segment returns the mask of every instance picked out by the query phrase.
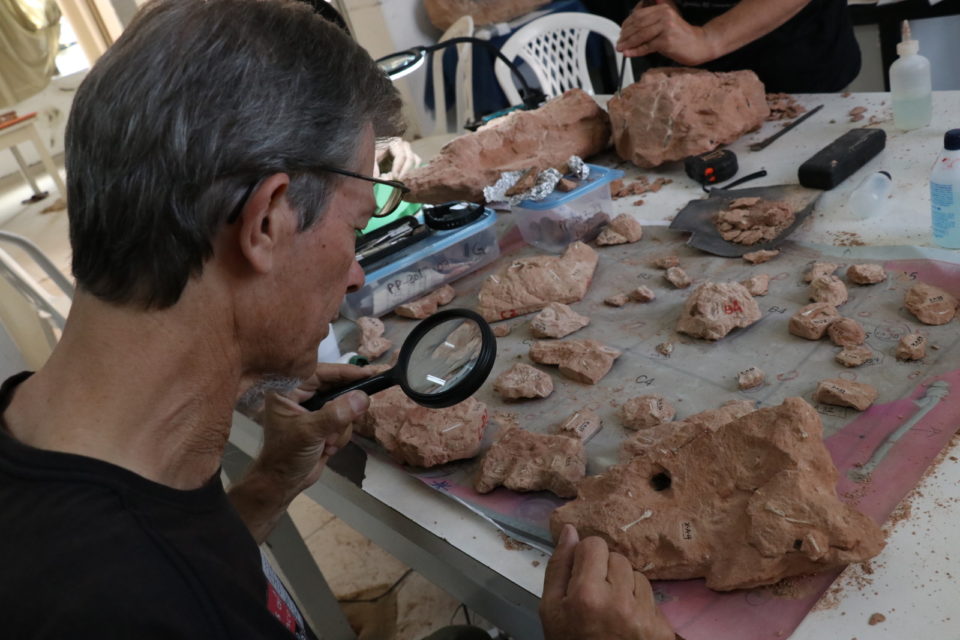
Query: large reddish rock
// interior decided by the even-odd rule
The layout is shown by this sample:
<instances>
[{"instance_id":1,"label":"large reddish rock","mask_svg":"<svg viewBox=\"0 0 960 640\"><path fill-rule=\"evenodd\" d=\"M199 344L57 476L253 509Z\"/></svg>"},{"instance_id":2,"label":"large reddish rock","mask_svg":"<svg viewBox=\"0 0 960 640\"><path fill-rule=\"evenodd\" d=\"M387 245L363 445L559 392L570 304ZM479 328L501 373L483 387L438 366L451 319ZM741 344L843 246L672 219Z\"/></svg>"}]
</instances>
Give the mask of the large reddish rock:
<instances>
[{"instance_id":1,"label":"large reddish rock","mask_svg":"<svg viewBox=\"0 0 960 640\"><path fill-rule=\"evenodd\" d=\"M620 157L641 167L648 168L705 152L736 140L744 134L761 126L769 113L763 85L752 70L720 73L684 68L655 68L645 72L639 81L623 89L621 96L614 96L608 104L616 151Z\"/></svg>"},{"instance_id":2,"label":"large reddish rock","mask_svg":"<svg viewBox=\"0 0 960 640\"><path fill-rule=\"evenodd\" d=\"M535 433L516 427L509 427L502 430L493 444L482 458L478 475L475 481L475 489L480 493L486 493L501 485L517 491L531 491L548 490L561 497L569 498L576 495L576 487L586 473L586 456L582 440L564 435L552 435Z\"/></svg>"},{"instance_id":3,"label":"large reddish rock","mask_svg":"<svg viewBox=\"0 0 960 640\"><path fill-rule=\"evenodd\" d=\"M405 198L411 201L436 204L454 200L483 201L483 188L495 183L503 172L508 171L564 167L571 156L590 157L606 148L610 138L610 120L593 98L580 89L571 89L537 109L530 111L515 111L491 122L474 132L459 137L446 144L431 162L405 176L404 183L412 190Z\"/></svg>"},{"instance_id":4,"label":"large reddish rock","mask_svg":"<svg viewBox=\"0 0 960 640\"><path fill-rule=\"evenodd\" d=\"M462 16L471 15L476 26L510 21L549 3L550 0L424 0L424 6L430 21L436 28L445 31Z\"/></svg>"},{"instance_id":5,"label":"large reddish rock","mask_svg":"<svg viewBox=\"0 0 960 640\"><path fill-rule=\"evenodd\" d=\"M440 409L429 409L409 400L400 387L396 386L371 396L369 409L353 427L359 435L373 438L382 445L395 460L403 464L421 467L431 467L451 461L474 457L479 451L488 419L487 406L473 397L451 407Z\"/></svg>"},{"instance_id":6,"label":"large reddish rock","mask_svg":"<svg viewBox=\"0 0 960 640\"><path fill-rule=\"evenodd\" d=\"M581 242L573 242L561 256L536 256L516 259L497 273L486 278L478 295L478 311L487 321L492 322L542 310L552 302L568 304L581 300L586 293L598 261L596 250Z\"/></svg>"},{"instance_id":7,"label":"large reddish rock","mask_svg":"<svg viewBox=\"0 0 960 640\"><path fill-rule=\"evenodd\" d=\"M715 340L722 338L735 328L746 328L761 318L761 313L757 304L750 292L740 283L718 283L708 282L701 285L687 298L676 327L677 332L704 339Z\"/></svg>"},{"instance_id":8,"label":"large reddish rock","mask_svg":"<svg viewBox=\"0 0 960 640\"><path fill-rule=\"evenodd\" d=\"M825 571L874 557L883 547L883 533L873 521L840 500L836 492L838 473L822 440L822 424L816 411L801 398L788 398L782 405L752 412L713 431L706 430L675 449L657 446L580 483L577 499L557 509L551 517L551 530L556 537L565 522L575 525L581 537L599 535L650 579L681 579L705 578L707 588L724 591L776 583L783 578Z\"/></svg>"}]
</instances>

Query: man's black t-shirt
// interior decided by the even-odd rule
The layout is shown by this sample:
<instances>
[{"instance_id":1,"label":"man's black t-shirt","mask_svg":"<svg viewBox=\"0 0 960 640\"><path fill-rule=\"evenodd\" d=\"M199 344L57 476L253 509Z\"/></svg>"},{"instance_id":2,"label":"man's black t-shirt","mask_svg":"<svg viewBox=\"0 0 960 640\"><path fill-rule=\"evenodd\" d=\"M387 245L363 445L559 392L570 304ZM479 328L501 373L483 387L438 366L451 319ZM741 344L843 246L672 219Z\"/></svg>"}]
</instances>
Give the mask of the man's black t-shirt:
<instances>
[{"instance_id":1,"label":"man's black t-shirt","mask_svg":"<svg viewBox=\"0 0 960 640\"><path fill-rule=\"evenodd\" d=\"M225 494L218 474L198 490L180 491L150 481L125 469L88 457L36 449L18 442L7 433L2 417L16 386L29 374L21 374L6 381L0 389L0 605L3 637L22 639L33 638L166 639L313 638L291 599L272 571Z\"/></svg>"},{"instance_id":2,"label":"man's black t-shirt","mask_svg":"<svg viewBox=\"0 0 960 640\"><path fill-rule=\"evenodd\" d=\"M770 33L727 55L702 65L703 68L715 71L750 69L756 72L768 92L832 92L842 90L858 75L861 64L861 57L848 13L847 0L811 0L799 13ZM675 0L682 16L689 23L699 27L738 4L739 0ZM621 23L636 4L636 0L594 0L587 4L593 11Z\"/></svg>"}]
</instances>

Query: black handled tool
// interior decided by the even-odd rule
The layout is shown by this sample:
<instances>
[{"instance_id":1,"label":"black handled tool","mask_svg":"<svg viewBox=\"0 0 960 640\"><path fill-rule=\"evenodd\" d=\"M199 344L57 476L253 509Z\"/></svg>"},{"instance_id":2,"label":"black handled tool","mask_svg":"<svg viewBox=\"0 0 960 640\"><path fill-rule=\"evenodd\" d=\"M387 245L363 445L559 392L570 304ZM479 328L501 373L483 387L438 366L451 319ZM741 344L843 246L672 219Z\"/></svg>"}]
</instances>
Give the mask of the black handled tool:
<instances>
[{"instance_id":1,"label":"black handled tool","mask_svg":"<svg viewBox=\"0 0 960 640\"><path fill-rule=\"evenodd\" d=\"M765 139L759 142L749 145L750 151L759 151L766 148L773 142L822 109L824 105L818 105L812 109L784 127L779 131Z\"/></svg>"}]
</instances>

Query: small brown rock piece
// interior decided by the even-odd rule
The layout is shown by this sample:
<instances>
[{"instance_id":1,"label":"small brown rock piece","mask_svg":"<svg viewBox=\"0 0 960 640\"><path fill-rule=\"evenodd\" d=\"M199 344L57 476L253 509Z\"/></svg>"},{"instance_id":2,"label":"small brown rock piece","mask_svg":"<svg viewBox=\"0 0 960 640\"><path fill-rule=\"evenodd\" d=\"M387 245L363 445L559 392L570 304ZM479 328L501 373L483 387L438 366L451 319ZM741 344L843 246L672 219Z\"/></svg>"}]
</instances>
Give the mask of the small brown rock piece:
<instances>
[{"instance_id":1,"label":"small brown rock piece","mask_svg":"<svg viewBox=\"0 0 960 640\"><path fill-rule=\"evenodd\" d=\"M957 299L942 289L923 283L918 283L911 287L905 295L905 306L920 322L930 325L942 325L951 321L955 315L958 305Z\"/></svg>"},{"instance_id":2,"label":"small brown rock piece","mask_svg":"<svg viewBox=\"0 0 960 640\"><path fill-rule=\"evenodd\" d=\"M722 338L735 328L746 328L761 318L761 313L756 302L747 289L738 283L716 283L708 282L699 286L686 300L676 328L678 332L704 339L715 340Z\"/></svg>"},{"instance_id":3,"label":"small brown rock piece","mask_svg":"<svg viewBox=\"0 0 960 640\"><path fill-rule=\"evenodd\" d=\"M769 289L770 277L766 274L758 274L740 282L750 293L754 297L767 295Z\"/></svg>"},{"instance_id":4,"label":"small brown rock piece","mask_svg":"<svg viewBox=\"0 0 960 640\"><path fill-rule=\"evenodd\" d=\"M870 615L868 620L868 624L872 626L886 621L886 617L880 613L874 613Z\"/></svg>"},{"instance_id":5,"label":"small brown rock piece","mask_svg":"<svg viewBox=\"0 0 960 640\"><path fill-rule=\"evenodd\" d=\"M541 310L551 302L572 303L583 298L591 282L598 260L596 251L582 242L573 242L560 257L543 255L517 259L513 261L499 272L486 278L478 295L478 311L489 323Z\"/></svg>"},{"instance_id":6,"label":"small brown rock piece","mask_svg":"<svg viewBox=\"0 0 960 640\"><path fill-rule=\"evenodd\" d=\"M887 280L887 274L882 265L874 264L856 264L848 267L846 274L849 281L854 284L861 285L875 284Z\"/></svg>"},{"instance_id":7,"label":"small brown rock piece","mask_svg":"<svg viewBox=\"0 0 960 640\"><path fill-rule=\"evenodd\" d=\"M873 358L873 353L871 349L863 344L858 346L844 347L841 351L836 354L835 359L839 364L849 368L857 367L861 366Z\"/></svg>"},{"instance_id":8,"label":"small brown rock piece","mask_svg":"<svg viewBox=\"0 0 960 640\"><path fill-rule=\"evenodd\" d=\"M569 498L576 496L578 484L586 474L586 456L581 439L561 435L549 435L530 432L520 428L503 428L481 461L479 473L475 482L475 490L480 493L487 493L501 485L516 491L531 491L548 490L560 497Z\"/></svg>"},{"instance_id":9,"label":"small brown rock piece","mask_svg":"<svg viewBox=\"0 0 960 640\"><path fill-rule=\"evenodd\" d=\"M356 323L361 333L360 344L357 350L358 354L371 360L376 359L392 347L392 341L382 337L385 330L383 322L377 318L369 317L362 317L357 319Z\"/></svg>"},{"instance_id":10,"label":"small brown rock piece","mask_svg":"<svg viewBox=\"0 0 960 640\"><path fill-rule=\"evenodd\" d=\"M734 199L713 218L716 228L724 240L744 245L751 245L772 240L793 224L796 215L793 209L788 203L780 201L770 201L754 197Z\"/></svg>"},{"instance_id":11,"label":"small brown rock piece","mask_svg":"<svg viewBox=\"0 0 960 640\"><path fill-rule=\"evenodd\" d=\"M652 266L656 268L665 270L670 268L679 266L679 259L676 255L660 256L652 261Z\"/></svg>"},{"instance_id":12,"label":"small brown rock piece","mask_svg":"<svg viewBox=\"0 0 960 640\"><path fill-rule=\"evenodd\" d=\"M568 178L561 178L558 182L555 188L558 191L566 193L572 191L578 187L578 181Z\"/></svg>"},{"instance_id":13,"label":"small brown rock piece","mask_svg":"<svg viewBox=\"0 0 960 640\"><path fill-rule=\"evenodd\" d=\"M862 411L868 408L878 398L878 391L873 386L844 379L836 378L821 380L818 385L813 397L814 401L835 406L850 407Z\"/></svg>"},{"instance_id":14,"label":"small brown rock piece","mask_svg":"<svg viewBox=\"0 0 960 640\"><path fill-rule=\"evenodd\" d=\"M549 374L527 364L523 363L517 363L503 372L495 379L493 389L505 399L536 398L544 398L549 396L554 390L553 380Z\"/></svg>"},{"instance_id":15,"label":"small brown rock piece","mask_svg":"<svg viewBox=\"0 0 960 640\"><path fill-rule=\"evenodd\" d=\"M780 250L757 250L759 251L745 253L742 257L747 262L753 264L759 264L767 262L778 256L780 254Z\"/></svg>"},{"instance_id":16,"label":"small brown rock piece","mask_svg":"<svg viewBox=\"0 0 960 640\"><path fill-rule=\"evenodd\" d=\"M613 219L608 224L600 233L596 241L598 246L618 245L628 243L634 243L640 240L643 234L642 226L634 217L628 214L622 214Z\"/></svg>"},{"instance_id":17,"label":"small brown rock piece","mask_svg":"<svg viewBox=\"0 0 960 640\"><path fill-rule=\"evenodd\" d=\"M803 307L790 318L788 329L790 333L796 336L810 340L820 340L826 333L830 325L841 316L833 305L826 303L814 303Z\"/></svg>"},{"instance_id":18,"label":"small brown rock piece","mask_svg":"<svg viewBox=\"0 0 960 640\"><path fill-rule=\"evenodd\" d=\"M863 120L865 112L867 111L867 108L863 106L856 106L849 111L850 118L850 122L857 122Z\"/></svg>"},{"instance_id":19,"label":"small brown rock piece","mask_svg":"<svg viewBox=\"0 0 960 640\"><path fill-rule=\"evenodd\" d=\"M850 347L860 345L864 343L866 338L866 332L860 323L851 318L840 318L829 325L827 332L830 339L835 345L843 347Z\"/></svg>"},{"instance_id":20,"label":"small brown rock piece","mask_svg":"<svg viewBox=\"0 0 960 640\"><path fill-rule=\"evenodd\" d=\"M513 326L506 324L495 324L492 328L493 333L497 337L504 337L510 334Z\"/></svg>"},{"instance_id":21,"label":"small brown rock piece","mask_svg":"<svg viewBox=\"0 0 960 640\"><path fill-rule=\"evenodd\" d=\"M634 430L646 429L662 423L672 421L676 413L675 408L660 395L654 394L631 398L621 408L621 419L624 427Z\"/></svg>"},{"instance_id":22,"label":"small brown rock piece","mask_svg":"<svg viewBox=\"0 0 960 640\"><path fill-rule=\"evenodd\" d=\"M815 302L821 302L830 304L834 306L839 306L845 303L848 299L848 292L846 287L842 281L837 277L832 275L818 277L812 281L809 288L809 299Z\"/></svg>"},{"instance_id":23,"label":"small brown rock piece","mask_svg":"<svg viewBox=\"0 0 960 640\"><path fill-rule=\"evenodd\" d=\"M451 461L473 457L479 452L488 418L486 404L471 398L451 407L440 409L430 409L417 404L406 396L400 387L396 386L371 396L369 409L354 426L358 434L376 439L397 462L420 467L431 467Z\"/></svg>"},{"instance_id":24,"label":"small brown rock piece","mask_svg":"<svg viewBox=\"0 0 960 640\"><path fill-rule=\"evenodd\" d=\"M626 304L629 300L628 295L624 294L614 294L604 299L604 304L615 307L620 307Z\"/></svg>"},{"instance_id":25,"label":"small brown rock piece","mask_svg":"<svg viewBox=\"0 0 960 640\"><path fill-rule=\"evenodd\" d=\"M820 277L833 275L839 266L833 263L821 262L815 262L808 269L804 276L804 282L811 283Z\"/></svg>"},{"instance_id":26,"label":"small brown rock piece","mask_svg":"<svg viewBox=\"0 0 960 640\"><path fill-rule=\"evenodd\" d=\"M448 285L443 286L427 295L411 302L406 303L395 308L394 312L398 315L409 318L420 319L428 317L437 311L439 307L447 304L453 300L456 295L455 289Z\"/></svg>"},{"instance_id":27,"label":"small brown rock piece","mask_svg":"<svg viewBox=\"0 0 960 640\"><path fill-rule=\"evenodd\" d=\"M689 287L692 282L691 278L686 273L681 267L671 267L666 270L664 277L675 287L681 289Z\"/></svg>"},{"instance_id":28,"label":"small brown rock piece","mask_svg":"<svg viewBox=\"0 0 960 640\"><path fill-rule=\"evenodd\" d=\"M757 367L754 366L742 371L738 373L738 387L742 390L752 389L765 383L765 373Z\"/></svg>"},{"instance_id":29,"label":"small brown rock piece","mask_svg":"<svg viewBox=\"0 0 960 640\"><path fill-rule=\"evenodd\" d=\"M560 425L558 433L569 437L573 437L585 442L589 441L602 427L602 422L599 416L592 411L585 409L581 409L573 414Z\"/></svg>"},{"instance_id":30,"label":"small brown rock piece","mask_svg":"<svg viewBox=\"0 0 960 640\"><path fill-rule=\"evenodd\" d=\"M612 367L615 360L620 356L621 352L594 340L537 341L530 347L529 356L534 362L551 365L559 365L559 372L566 377L576 381L588 384L595 384L607 374Z\"/></svg>"},{"instance_id":31,"label":"small brown rock piece","mask_svg":"<svg viewBox=\"0 0 960 640\"><path fill-rule=\"evenodd\" d=\"M590 324L590 318L577 313L567 305L560 303L550 303L532 319L530 325L533 336L540 338L562 338Z\"/></svg>"},{"instance_id":32,"label":"small brown rock piece","mask_svg":"<svg viewBox=\"0 0 960 640\"><path fill-rule=\"evenodd\" d=\"M672 353L674 349L674 344L671 342L664 342L659 344L655 347L656 351L662 355L669 357Z\"/></svg>"},{"instance_id":33,"label":"small brown rock piece","mask_svg":"<svg viewBox=\"0 0 960 640\"><path fill-rule=\"evenodd\" d=\"M896 349L896 358L899 360L909 361L920 360L924 358L926 353L927 340L925 336L917 333L902 335Z\"/></svg>"},{"instance_id":34,"label":"small brown rock piece","mask_svg":"<svg viewBox=\"0 0 960 640\"><path fill-rule=\"evenodd\" d=\"M643 286L639 286L628 294L629 298L634 301L644 303L649 302L655 299L656 295L649 287Z\"/></svg>"}]
</instances>

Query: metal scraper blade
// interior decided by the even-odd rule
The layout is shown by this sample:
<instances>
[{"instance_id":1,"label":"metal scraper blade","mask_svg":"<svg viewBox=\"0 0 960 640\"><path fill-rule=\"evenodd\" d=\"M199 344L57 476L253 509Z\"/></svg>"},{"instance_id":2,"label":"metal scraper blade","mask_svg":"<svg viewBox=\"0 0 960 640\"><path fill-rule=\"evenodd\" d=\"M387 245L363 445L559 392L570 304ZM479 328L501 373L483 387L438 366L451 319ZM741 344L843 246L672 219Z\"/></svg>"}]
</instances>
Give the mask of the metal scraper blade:
<instances>
[{"instance_id":1,"label":"metal scraper blade","mask_svg":"<svg viewBox=\"0 0 960 640\"><path fill-rule=\"evenodd\" d=\"M795 185L776 185L732 190L713 189L707 198L689 202L675 217L669 228L675 230L691 232L691 237L687 240L688 245L712 254L724 257L739 257L746 253L764 249L773 249L782 244L793 231L800 226L813 210L822 191ZM749 245L744 245L726 241L720 235L713 221L715 216L733 200L747 197L757 197L767 200L777 200L787 202L797 214L793 223L771 241Z\"/></svg>"}]
</instances>

